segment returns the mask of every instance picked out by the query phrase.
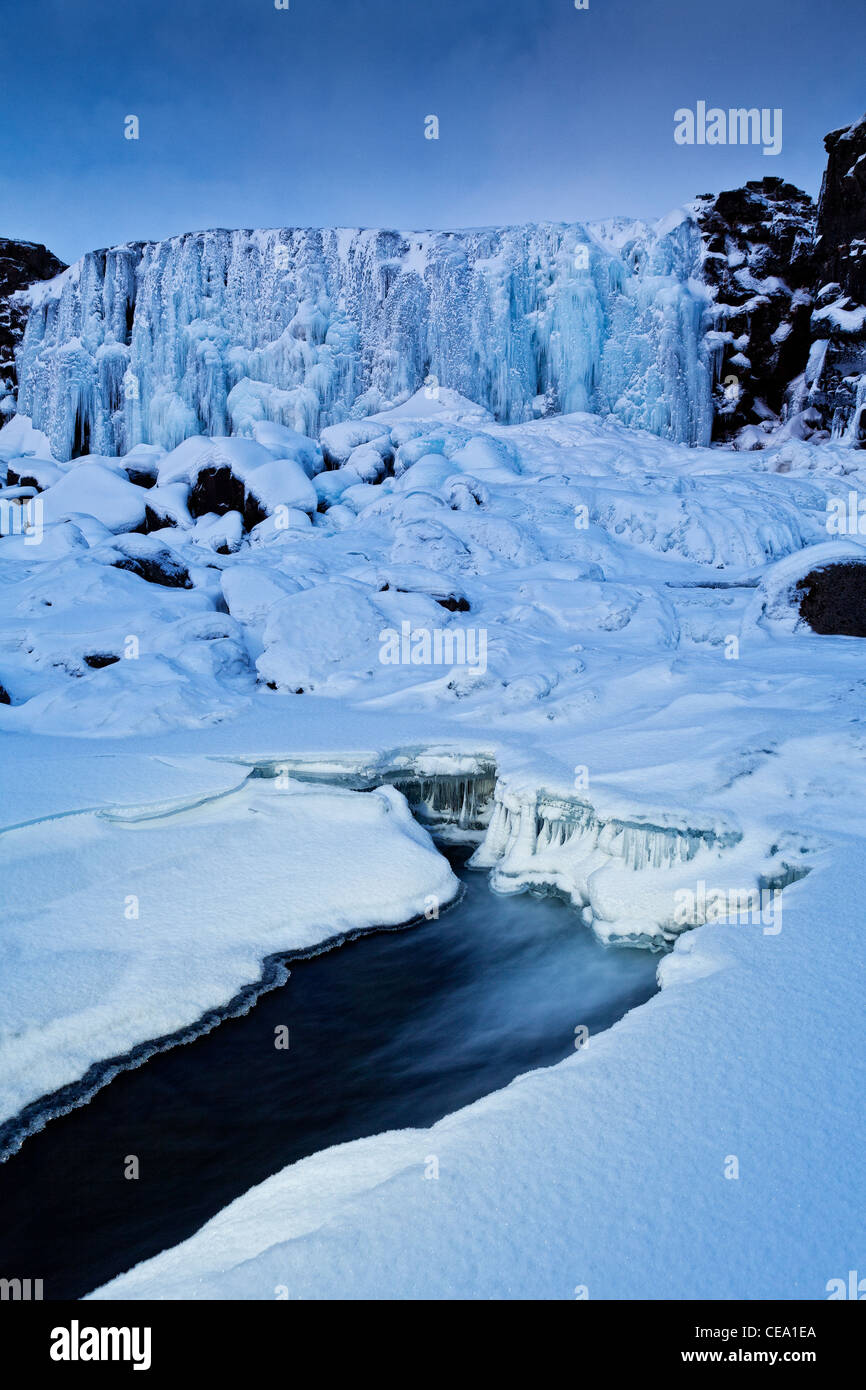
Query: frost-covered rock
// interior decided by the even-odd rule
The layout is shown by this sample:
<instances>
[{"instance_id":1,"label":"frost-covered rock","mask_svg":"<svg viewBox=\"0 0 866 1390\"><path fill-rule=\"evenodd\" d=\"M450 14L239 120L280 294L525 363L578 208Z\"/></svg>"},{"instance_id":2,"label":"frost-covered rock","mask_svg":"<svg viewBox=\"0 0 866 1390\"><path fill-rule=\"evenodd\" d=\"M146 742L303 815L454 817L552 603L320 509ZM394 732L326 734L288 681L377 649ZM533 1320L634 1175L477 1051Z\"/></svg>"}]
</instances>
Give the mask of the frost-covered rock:
<instances>
[{"instance_id":1,"label":"frost-covered rock","mask_svg":"<svg viewBox=\"0 0 866 1390\"><path fill-rule=\"evenodd\" d=\"M713 364L715 436L749 450L764 448L795 421L800 437L822 442L830 437L844 437L862 446L866 441L866 209L863 166L866 159L866 121L865 117L825 137L828 160L817 208L809 196L776 176L748 182L744 188L699 198L693 207L705 242L701 274L713 294L712 324L707 340Z\"/></svg>"},{"instance_id":2,"label":"frost-covered rock","mask_svg":"<svg viewBox=\"0 0 866 1390\"><path fill-rule=\"evenodd\" d=\"M26 322L26 307L19 294L34 282L45 282L61 272L67 267L42 245L0 237L0 424L15 411L16 372L14 355Z\"/></svg>"},{"instance_id":3,"label":"frost-covered rock","mask_svg":"<svg viewBox=\"0 0 866 1390\"><path fill-rule=\"evenodd\" d=\"M105 558L106 562L117 568L136 574L150 583L155 583L166 587L187 589L192 587L188 569L184 562L170 546L152 535L129 534L118 538L109 546L93 548L93 559Z\"/></svg>"},{"instance_id":4,"label":"frost-covered rock","mask_svg":"<svg viewBox=\"0 0 866 1390\"><path fill-rule=\"evenodd\" d=\"M777 176L749 182L745 187L698 199L694 207L705 243L702 273L714 294L710 340L714 359L715 438L728 439L754 421L756 413L777 421L782 413L788 386L803 371L809 348L815 269L813 251L816 209L810 196Z\"/></svg>"}]
</instances>

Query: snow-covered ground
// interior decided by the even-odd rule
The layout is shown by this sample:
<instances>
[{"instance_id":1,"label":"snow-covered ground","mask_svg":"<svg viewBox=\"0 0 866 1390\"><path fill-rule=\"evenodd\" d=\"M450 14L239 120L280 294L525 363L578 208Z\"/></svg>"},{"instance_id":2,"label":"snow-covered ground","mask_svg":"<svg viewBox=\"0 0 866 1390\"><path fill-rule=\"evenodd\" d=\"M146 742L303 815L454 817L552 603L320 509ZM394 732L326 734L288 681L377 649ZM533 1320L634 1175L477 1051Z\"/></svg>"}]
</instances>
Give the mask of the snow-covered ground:
<instances>
[{"instance_id":1,"label":"snow-covered ground","mask_svg":"<svg viewBox=\"0 0 866 1390\"><path fill-rule=\"evenodd\" d=\"M141 445L128 458L51 459L46 439L16 420L0 437L14 484L44 488L29 507L30 532L0 539L4 618L0 643L5 784L2 1077L7 1113L137 1041L186 1025L258 979L263 955L358 926L407 918L454 883L395 793L301 788L297 776L380 788L404 776L497 768L495 806L477 857L501 892L554 883L604 939L677 945L661 962L662 993L559 1066L532 1074L426 1132L381 1136L306 1159L239 1200L190 1241L109 1286L117 1296L552 1296L767 1297L822 1298L827 1281L857 1267L863 1182L861 1002L863 686L860 639L815 635L797 619L795 582L819 563L864 553L860 537L827 529L834 498L853 516L866 487L861 451L791 439L756 454L688 448L582 413L503 426L452 393L421 394L396 410L324 429L319 446L278 425L251 421L246 438L190 439L171 452ZM424 1179L428 1155L439 1157L439 1180ZM138 898L139 918L124 918L127 896ZM243 781L254 767L282 776Z\"/></svg>"}]
</instances>

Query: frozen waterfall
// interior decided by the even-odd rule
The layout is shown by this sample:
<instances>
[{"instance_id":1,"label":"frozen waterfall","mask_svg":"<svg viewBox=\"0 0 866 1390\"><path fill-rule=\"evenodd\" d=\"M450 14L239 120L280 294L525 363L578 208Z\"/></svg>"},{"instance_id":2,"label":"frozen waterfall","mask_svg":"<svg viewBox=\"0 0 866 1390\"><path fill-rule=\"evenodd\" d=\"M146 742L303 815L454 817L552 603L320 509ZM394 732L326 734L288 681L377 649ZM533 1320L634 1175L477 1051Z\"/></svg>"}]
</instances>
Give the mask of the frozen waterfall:
<instances>
[{"instance_id":1,"label":"frozen waterfall","mask_svg":"<svg viewBox=\"0 0 866 1390\"><path fill-rule=\"evenodd\" d=\"M211 231L89 253L62 275L29 291L30 314L18 357L20 411L47 433L56 457L122 453L143 442L171 448L191 434L249 433L256 420L273 420L311 435L350 416L361 417L406 399L425 383L450 388L488 408L500 422L522 422L545 410L600 412L674 441L705 443L711 434L710 371L702 334L706 292L697 279L700 245L696 224L684 216L652 228L640 223L544 225L450 233L336 230Z\"/></svg>"}]
</instances>

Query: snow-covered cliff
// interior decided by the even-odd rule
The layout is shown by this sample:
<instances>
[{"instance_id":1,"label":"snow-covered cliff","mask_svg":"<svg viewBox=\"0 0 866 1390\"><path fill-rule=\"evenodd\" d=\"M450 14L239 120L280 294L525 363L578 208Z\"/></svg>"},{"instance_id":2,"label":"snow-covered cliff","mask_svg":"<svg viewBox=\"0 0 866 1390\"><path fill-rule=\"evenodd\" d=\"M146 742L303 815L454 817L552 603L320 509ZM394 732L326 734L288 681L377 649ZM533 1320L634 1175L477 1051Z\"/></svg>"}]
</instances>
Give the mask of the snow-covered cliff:
<instances>
[{"instance_id":1,"label":"snow-covered cliff","mask_svg":"<svg viewBox=\"0 0 866 1390\"><path fill-rule=\"evenodd\" d=\"M501 422L521 422L550 411L596 410L674 441L705 444L711 431L710 372L701 328L708 295L696 278L702 245L694 220L677 214L654 227L622 220L590 225L543 225L453 233L331 230L210 231L90 253L56 280L29 292L32 309L19 357L19 409L49 436L56 458L91 452L114 455L145 441L170 448L191 434L247 433L255 420L272 420L310 434L350 416L364 416L407 398L421 386L451 388L489 408Z\"/></svg>"}]
</instances>

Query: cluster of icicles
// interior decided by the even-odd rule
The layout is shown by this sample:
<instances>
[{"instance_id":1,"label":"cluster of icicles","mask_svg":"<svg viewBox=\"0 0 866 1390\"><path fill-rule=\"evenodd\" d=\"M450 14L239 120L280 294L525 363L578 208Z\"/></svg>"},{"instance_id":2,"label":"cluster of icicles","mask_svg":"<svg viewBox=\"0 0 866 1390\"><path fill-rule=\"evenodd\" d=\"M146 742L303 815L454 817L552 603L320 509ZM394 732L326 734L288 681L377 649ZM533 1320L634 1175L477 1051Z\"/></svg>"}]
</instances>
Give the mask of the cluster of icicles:
<instances>
[{"instance_id":1,"label":"cluster of icicles","mask_svg":"<svg viewBox=\"0 0 866 1390\"><path fill-rule=\"evenodd\" d=\"M491 868L512 856L522 861L568 845L584 854L597 849L633 870L673 867L691 861L702 848L725 848L737 843L738 832L718 833L709 829L686 829L631 822L611 817L604 820L588 803L565 798L519 798L498 788L494 774L434 775L393 781L422 820L454 826L462 830L487 830L483 840L473 856L473 868Z\"/></svg>"},{"instance_id":2,"label":"cluster of icicles","mask_svg":"<svg viewBox=\"0 0 866 1390\"><path fill-rule=\"evenodd\" d=\"M686 830L625 822L615 818L601 819L589 804L576 801L547 799L540 803L530 799L509 804L497 797L484 842L473 858L473 866L480 868L492 867L512 854L522 859L561 847L571 842L580 843L581 852L598 848L612 858L621 859L630 869L663 868L691 861L702 847L724 847L735 843L739 836L733 833L720 835L710 830Z\"/></svg>"},{"instance_id":3,"label":"cluster of icicles","mask_svg":"<svg viewBox=\"0 0 866 1390\"><path fill-rule=\"evenodd\" d=\"M490 805L495 789L495 777L482 775L446 776L423 777L405 781L395 780L394 784L406 797L415 813L425 820L448 823L464 830L483 828L489 817Z\"/></svg>"}]
</instances>

